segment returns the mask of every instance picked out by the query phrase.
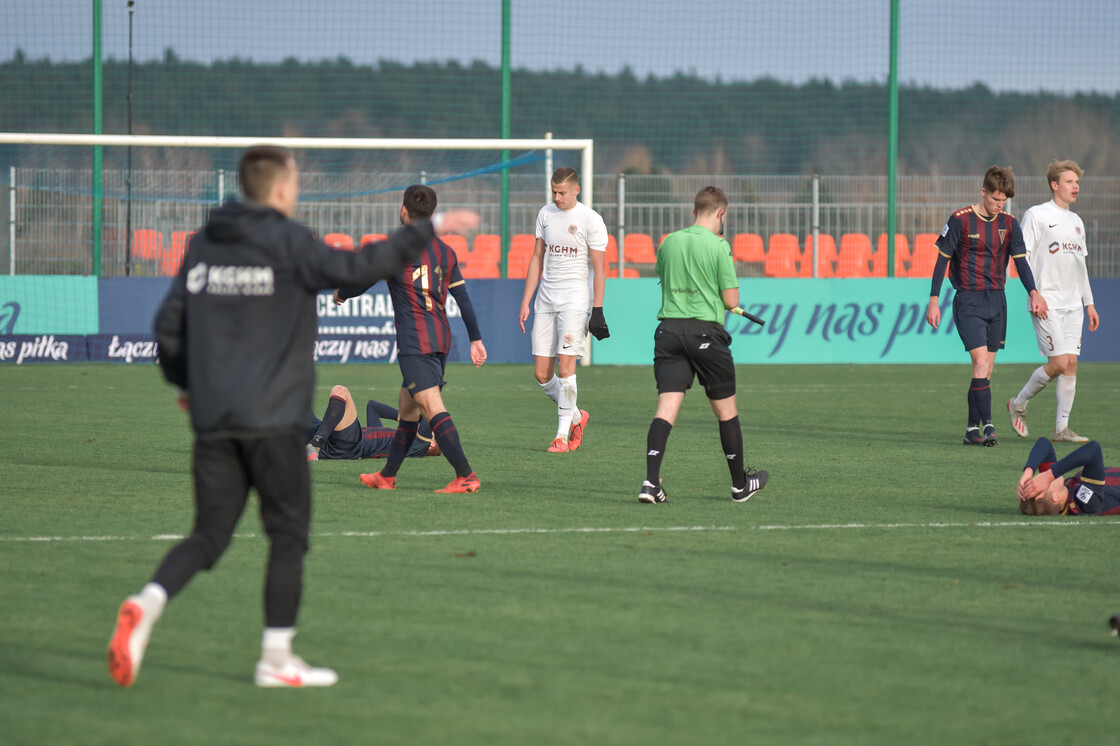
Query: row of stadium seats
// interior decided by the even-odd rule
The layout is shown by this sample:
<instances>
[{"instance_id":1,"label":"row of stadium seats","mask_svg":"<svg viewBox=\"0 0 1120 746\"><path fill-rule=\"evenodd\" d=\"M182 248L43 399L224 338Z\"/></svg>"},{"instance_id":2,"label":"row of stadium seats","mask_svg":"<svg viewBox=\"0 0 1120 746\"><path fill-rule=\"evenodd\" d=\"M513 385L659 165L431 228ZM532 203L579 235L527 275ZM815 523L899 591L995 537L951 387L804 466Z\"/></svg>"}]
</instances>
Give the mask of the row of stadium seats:
<instances>
[{"instance_id":1,"label":"row of stadium seats","mask_svg":"<svg viewBox=\"0 0 1120 746\"><path fill-rule=\"evenodd\" d=\"M731 240L733 260L740 265L754 265L763 275L771 277L813 277L813 238L806 237L803 248L798 235L782 233L770 235L768 245L759 234L739 233ZM870 237L860 232L841 235L839 247L831 234L820 234L817 255L817 276L827 278L886 277L887 235L881 234L874 250ZM151 264L152 273L168 276L176 274L184 256L188 239L194 231L173 231L170 247L165 247L162 232L150 229L137 229L133 233L132 251L134 259ZM463 236L449 235L442 237L456 251L465 278L500 278L501 245L497 234L479 234L470 244ZM912 252L907 236L898 233L896 237L894 275L898 277L929 277L936 259L936 234L916 234ZM654 275L656 251L652 236L642 233L630 233L625 236L623 248L624 278ZM517 234L512 237L508 259L508 277L524 278L535 243L533 234ZM325 243L333 248L351 251L365 242L383 240L385 234L364 234L356 244L351 234L330 233L323 236ZM608 239L607 260L607 277L618 277L619 250L615 236ZM1010 276L1016 276L1012 263Z\"/></svg>"}]
</instances>

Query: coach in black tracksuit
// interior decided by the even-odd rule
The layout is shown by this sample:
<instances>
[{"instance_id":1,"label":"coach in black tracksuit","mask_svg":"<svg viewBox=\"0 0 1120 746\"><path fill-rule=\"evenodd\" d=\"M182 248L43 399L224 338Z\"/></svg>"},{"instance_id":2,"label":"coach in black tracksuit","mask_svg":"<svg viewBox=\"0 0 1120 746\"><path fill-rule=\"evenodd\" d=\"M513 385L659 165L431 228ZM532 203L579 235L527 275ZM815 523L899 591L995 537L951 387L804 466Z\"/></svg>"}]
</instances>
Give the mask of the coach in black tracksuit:
<instances>
[{"instance_id":1,"label":"coach in black tracksuit","mask_svg":"<svg viewBox=\"0 0 1120 746\"><path fill-rule=\"evenodd\" d=\"M370 284L400 272L434 237L429 220L405 227L384 241L355 252L329 250L305 227L290 220L298 195L298 170L288 150L267 146L247 149L238 166L244 200L232 199L212 211L205 229L194 236L182 268L157 313L155 324L160 364L167 380L181 389L180 406L189 410L196 437L193 462L197 519L189 537L170 550L145 590L124 602L109 657L113 678L126 687L135 677L151 625L168 599L175 596L199 570L212 568L228 546L252 486L259 494L262 520L270 542L265 591L266 633L256 683L262 686L331 685L337 677L328 669L285 669L301 597L303 559L309 545L310 481L305 452L307 411L311 411L315 376L313 348L317 328L316 291L345 285ZM137 605L124 620L128 604Z\"/></svg>"}]
</instances>

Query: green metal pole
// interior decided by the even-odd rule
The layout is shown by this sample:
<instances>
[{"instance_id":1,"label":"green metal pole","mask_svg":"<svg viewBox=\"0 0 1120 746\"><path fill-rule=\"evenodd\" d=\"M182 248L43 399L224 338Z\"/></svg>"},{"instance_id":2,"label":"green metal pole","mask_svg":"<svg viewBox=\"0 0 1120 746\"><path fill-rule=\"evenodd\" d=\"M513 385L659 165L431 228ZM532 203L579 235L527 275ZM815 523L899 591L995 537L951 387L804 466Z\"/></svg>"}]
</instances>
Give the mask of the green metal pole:
<instances>
[{"instance_id":1,"label":"green metal pole","mask_svg":"<svg viewBox=\"0 0 1120 746\"><path fill-rule=\"evenodd\" d=\"M501 101L501 139L511 138L511 0L502 0ZM500 274L504 277L508 276L508 258L510 238L509 231L509 210L510 182L508 169L502 169L501 176L500 214L501 258ZM510 150L502 150L502 162L510 159Z\"/></svg>"},{"instance_id":2,"label":"green metal pole","mask_svg":"<svg viewBox=\"0 0 1120 746\"><path fill-rule=\"evenodd\" d=\"M887 187L887 230L888 242L887 277L894 277L897 221L896 213L897 193L896 180L897 172L898 124L899 109L898 104L898 39L900 0L891 0L890 36L888 140Z\"/></svg>"},{"instance_id":3,"label":"green metal pole","mask_svg":"<svg viewBox=\"0 0 1120 746\"><path fill-rule=\"evenodd\" d=\"M92 116L93 134L99 135L103 133L102 90L102 0L93 0L92 6L93 20L92 85ZM103 155L102 147L98 145L93 147L92 178L92 217L93 261L92 274L99 277L102 273L102 198L103 186L102 177Z\"/></svg>"}]
</instances>

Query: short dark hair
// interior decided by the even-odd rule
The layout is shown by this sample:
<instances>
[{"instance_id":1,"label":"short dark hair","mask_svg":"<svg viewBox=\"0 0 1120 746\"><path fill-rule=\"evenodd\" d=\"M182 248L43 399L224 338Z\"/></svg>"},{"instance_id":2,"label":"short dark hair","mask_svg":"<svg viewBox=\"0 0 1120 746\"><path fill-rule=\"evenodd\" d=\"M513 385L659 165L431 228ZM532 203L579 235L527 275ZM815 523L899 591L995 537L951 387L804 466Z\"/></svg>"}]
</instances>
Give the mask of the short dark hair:
<instances>
[{"instance_id":1,"label":"short dark hair","mask_svg":"<svg viewBox=\"0 0 1120 746\"><path fill-rule=\"evenodd\" d=\"M1014 176L1010 166L1006 167L995 166L993 165L986 171L983 182L983 189L989 193L999 191L1004 193L1007 198L1013 198L1015 193Z\"/></svg>"},{"instance_id":2,"label":"short dark hair","mask_svg":"<svg viewBox=\"0 0 1120 746\"><path fill-rule=\"evenodd\" d=\"M573 169L569 167L560 167L555 170L551 179L551 184L562 184L570 182L579 185L579 177L577 172Z\"/></svg>"},{"instance_id":3,"label":"short dark hair","mask_svg":"<svg viewBox=\"0 0 1120 746\"><path fill-rule=\"evenodd\" d=\"M433 189L425 185L411 185L404 191L403 204L411 219L430 218L437 208L437 195Z\"/></svg>"},{"instance_id":4,"label":"short dark hair","mask_svg":"<svg viewBox=\"0 0 1120 746\"><path fill-rule=\"evenodd\" d=\"M694 208L697 215L704 214L710 214L720 209L726 209L729 203L725 193L720 188L713 186L706 186L699 190L694 201Z\"/></svg>"},{"instance_id":5,"label":"short dark hair","mask_svg":"<svg viewBox=\"0 0 1120 746\"><path fill-rule=\"evenodd\" d=\"M238 164L238 177L241 191L246 198L256 202L265 202L275 182L290 172L294 163L294 157L288 149L282 147L269 145L252 146L243 152Z\"/></svg>"}]
</instances>

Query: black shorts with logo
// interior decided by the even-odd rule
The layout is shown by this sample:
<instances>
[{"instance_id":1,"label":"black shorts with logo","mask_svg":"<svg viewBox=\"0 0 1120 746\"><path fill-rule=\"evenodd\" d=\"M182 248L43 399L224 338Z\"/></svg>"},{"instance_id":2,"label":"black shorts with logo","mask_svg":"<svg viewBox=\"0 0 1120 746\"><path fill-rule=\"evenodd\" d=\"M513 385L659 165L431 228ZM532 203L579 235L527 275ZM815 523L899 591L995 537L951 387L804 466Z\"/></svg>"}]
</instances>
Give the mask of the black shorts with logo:
<instances>
[{"instance_id":1,"label":"black shorts with logo","mask_svg":"<svg viewBox=\"0 0 1120 746\"><path fill-rule=\"evenodd\" d=\"M414 395L418 392L434 387L442 388L445 384L443 377L446 365L446 355L439 353L401 355L398 360L399 366L402 373L402 388L408 391L410 395Z\"/></svg>"},{"instance_id":2,"label":"black shorts with logo","mask_svg":"<svg viewBox=\"0 0 1120 746\"><path fill-rule=\"evenodd\" d=\"M954 322L966 351L982 347L994 352L1003 349L1005 345L1007 322L1006 297L1004 290L975 290L973 291L958 291L953 298L953 310Z\"/></svg>"},{"instance_id":3,"label":"black shorts with logo","mask_svg":"<svg viewBox=\"0 0 1120 746\"><path fill-rule=\"evenodd\" d=\"M659 393L684 392L691 388L694 376L704 388L709 399L715 400L728 398L736 393L735 365L730 350L731 337L721 324L693 319L663 319L655 331L654 371Z\"/></svg>"}]
</instances>

